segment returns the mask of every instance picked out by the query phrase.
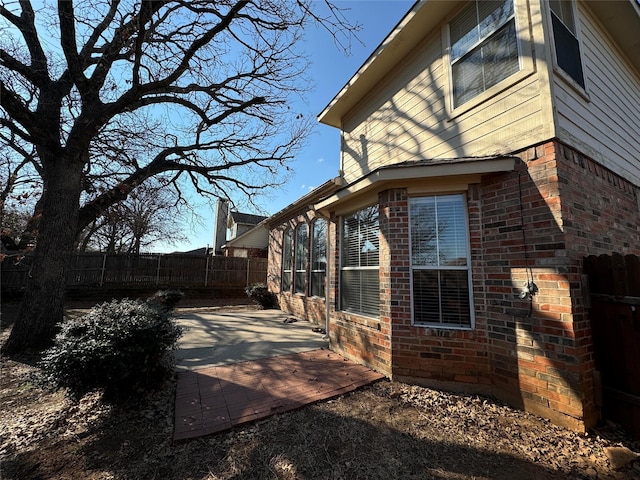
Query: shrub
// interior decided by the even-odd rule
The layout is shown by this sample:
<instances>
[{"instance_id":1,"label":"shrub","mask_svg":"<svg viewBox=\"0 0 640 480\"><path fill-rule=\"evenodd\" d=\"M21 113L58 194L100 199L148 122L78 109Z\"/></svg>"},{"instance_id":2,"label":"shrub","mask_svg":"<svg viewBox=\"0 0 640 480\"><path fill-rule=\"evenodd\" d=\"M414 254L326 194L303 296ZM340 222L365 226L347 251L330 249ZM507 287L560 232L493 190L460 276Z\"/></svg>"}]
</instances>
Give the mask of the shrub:
<instances>
[{"instance_id":1,"label":"shrub","mask_svg":"<svg viewBox=\"0 0 640 480\"><path fill-rule=\"evenodd\" d=\"M68 393L77 398L93 390L102 389L106 401L124 401L133 394L151 390L168 377L173 370L174 361L172 352L181 333L181 328L175 325L169 310L156 303L125 299L112 301L95 307L85 316L64 322L52 347L46 351L41 362L45 380L58 388L68 388Z\"/></svg>"},{"instance_id":2,"label":"shrub","mask_svg":"<svg viewBox=\"0 0 640 480\"><path fill-rule=\"evenodd\" d=\"M178 302L182 299L184 295L182 291L174 289L169 289L167 290L162 290L157 292L151 297L147 299L147 303L161 305L165 310L169 311L174 309Z\"/></svg>"},{"instance_id":3,"label":"shrub","mask_svg":"<svg viewBox=\"0 0 640 480\"><path fill-rule=\"evenodd\" d=\"M251 286L245 288L245 291L250 298L257 303L263 308L266 309L279 308L278 301L276 295L268 290L267 286L263 283L258 283Z\"/></svg>"}]
</instances>

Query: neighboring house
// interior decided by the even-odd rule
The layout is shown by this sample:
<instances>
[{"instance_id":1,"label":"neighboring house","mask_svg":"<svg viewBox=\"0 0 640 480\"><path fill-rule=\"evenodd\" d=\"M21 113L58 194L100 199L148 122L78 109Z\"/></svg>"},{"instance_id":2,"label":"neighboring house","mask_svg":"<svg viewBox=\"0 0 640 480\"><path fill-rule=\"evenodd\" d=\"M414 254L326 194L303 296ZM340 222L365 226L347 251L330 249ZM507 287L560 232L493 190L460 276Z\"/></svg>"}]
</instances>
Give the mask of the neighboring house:
<instances>
[{"instance_id":1,"label":"neighboring house","mask_svg":"<svg viewBox=\"0 0 640 480\"><path fill-rule=\"evenodd\" d=\"M266 258L269 234L267 226L264 222L267 217L237 212L230 212L227 226L230 233L230 237L222 248L225 256L252 258Z\"/></svg>"},{"instance_id":2,"label":"neighboring house","mask_svg":"<svg viewBox=\"0 0 640 480\"><path fill-rule=\"evenodd\" d=\"M396 379L439 387L493 394L515 405L579 430L593 425L598 417L592 340L588 312L588 291L583 269L584 255L609 253L640 254L640 6L635 0L615 1L506 0L458 2L426 1L417 3L320 115L320 122L341 129L341 174L270 218L268 287L278 294L282 309L329 327L331 349Z\"/></svg>"}]
</instances>

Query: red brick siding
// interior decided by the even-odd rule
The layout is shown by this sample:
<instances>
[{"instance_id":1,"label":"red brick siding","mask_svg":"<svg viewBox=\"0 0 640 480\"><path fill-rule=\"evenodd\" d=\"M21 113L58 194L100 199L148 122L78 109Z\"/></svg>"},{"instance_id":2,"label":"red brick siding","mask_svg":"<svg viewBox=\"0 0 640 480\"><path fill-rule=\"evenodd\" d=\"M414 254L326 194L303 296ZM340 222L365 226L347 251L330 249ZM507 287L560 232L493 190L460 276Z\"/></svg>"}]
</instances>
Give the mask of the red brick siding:
<instances>
[{"instance_id":1,"label":"red brick siding","mask_svg":"<svg viewBox=\"0 0 640 480\"><path fill-rule=\"evenodd\" d=\"M390 319L389 315L384 313L385 305L381 302L380 318L371 318L332 309L330 326L331 348L346 357L364 364L377 371L389 375L391 367L391 344ZM339 306L340 241L337 237L340 219L336 216L331 223L332 240L331 283L332 306ZM383 263L386 249L381 238L380 247L380 269L383 270ZM381 274L381 292L385 282ZM384 221L381 214L380 219L381 226Z\"/></svg>"},{"instance_id":2,"label":"red brick siding","mask_svg":"<svg viewBox=\"0 0 640 480\"><path fill-rule=\"evenodd\" d=\"M306 211L298 214L288 222L271 231L269 239L269 258L267 279L269 290L276 293L281 309L299 318L303 318L315 324L324 326L326 322L326 304L324 298L310 297L305 294L293 294L293 278L291 289L285 292L281 291L282 257L282 248L284 233L287 228L294 230L299 224L303 223L307 225L307 252L311 252L311 225L316 216L314 211ZM307 257L306 269L307 273L305 292L309 292L309 258Z\"/></svg>"},{"instance_id":3,"label":"red brick siding","mask_svg":"<svg viewBox=\"0 0 640 480\"><path fill-rule=\"evenodd\" d=\"M592 375L594 363L590 324L582 290L586 285L583 275L583 258L588 255L610 254L615 253L640 255L640 205L638 201L639 189L626 180L600 165L591 159L560 143L555 143L558 164L560 189L563 200L562 205L563 225L567 240L568 255L570 262L566 280L571 292L571 314L562 313L563 322L572 322L575 339L574 347L569 353L577 358L578 372L583 388L583 399L587 413L595 412Z\"/></svg>"},{"instance_id":4,"label":"red brick siding","mask_svg":"<svg viewBox=\"0 0 640 480\"><path fill-rule=\"evenodd\" d=\"M575 151L553 140L515 153L519 159L513 172L485 176L480 184L470 185L467 195L475 321L475 327L472 331L437 329L411 326L408 196L405 189L392 189L380 193L380 318L368 318L336 311L339 277L338 218L330 222L331 254L330 271L331 345L334 350L395 378L439 384L492 387L494 393L519 406L575 428L591 425L597 417L592 376L594 365L588 314L583 298L582 262L585 255L617 252L640 254L640 218L637 187ZM324 302L286 294L280 294L282 306L297 315L324 319ZM270 250L270 286L279 288L279 248L283 229L272 231ZM518 298L523 286L531 279L540 289L531 300Z\"/></svg>"},{"instance_id":5,"label":"red brick siding","mask_svg":"<svg viewBox=\"0 0 640 480\"><path fill-rule=\"evenodd\" d=\"M492 368L492 381L511 399L517 398L524 407L574 426L592 424L598 415L594 403L592 375L593 369L592 344L587 312L583 304L582 264L584 255L614 252L634 253L628 239L638 237L638 205L631 185L570 149L556 142L548 142L517 154L522 160L513 174L501 175L483 183L483 260L487 290L489 360ZM527 263L539 290L530 304L515 297L528 277ZM528 261L524 263L525 245ZM522 206L522 221L520 221L520 202Z\"/></svg>"}]
</instances>

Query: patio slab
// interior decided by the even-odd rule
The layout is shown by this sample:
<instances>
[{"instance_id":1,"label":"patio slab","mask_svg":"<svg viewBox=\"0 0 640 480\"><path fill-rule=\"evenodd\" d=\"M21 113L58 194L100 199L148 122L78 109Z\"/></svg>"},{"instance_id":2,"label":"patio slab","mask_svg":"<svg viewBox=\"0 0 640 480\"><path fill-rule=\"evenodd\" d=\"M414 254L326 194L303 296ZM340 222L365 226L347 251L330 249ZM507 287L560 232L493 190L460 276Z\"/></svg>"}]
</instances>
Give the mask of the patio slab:
<instances>
[{"instance_id":1,"label":"patio slab","mask_svg":"<svg viewBox=\"0 0 640 480\"><path fill-rule=\"evenodd\" d=\"M296 409L308 404L340 395L385 377L363 366L347 360L325 348L269 357L227 365L212 366L196 370L184 371L179 374L176 396L174 440L190 439L226 430L240 424L268 417L272 415Z\"/></svg>"},{"instance_id":2,"label":"patio slab","mask_svg":"<svg viewBox=\"0 0 640 480\"><path fill-rule=\"evenodd\" d=\"M318 326L303 320L291 321L296 318L280 310L244 310L234 311L220 311L192 310L184 312L177 311L177 322L184 330L176 352L177 371L183 371L228 364L274 356L300 352L328 347L328 339L321 333L316 333L311 330Z\"/></svg>"}]
</instances>

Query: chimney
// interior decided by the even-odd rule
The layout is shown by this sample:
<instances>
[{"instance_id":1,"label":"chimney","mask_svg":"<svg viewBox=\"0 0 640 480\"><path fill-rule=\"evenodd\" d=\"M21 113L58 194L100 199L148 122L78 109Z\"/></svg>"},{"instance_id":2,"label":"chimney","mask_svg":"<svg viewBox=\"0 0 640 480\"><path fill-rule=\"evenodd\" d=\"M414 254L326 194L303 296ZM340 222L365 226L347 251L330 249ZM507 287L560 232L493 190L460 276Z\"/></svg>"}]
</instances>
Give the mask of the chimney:
<instances>
[{"instance_id":1,"label":"chimney","mask_svg":"<svg viewBox=\"0 0 640 480\"><path fill-rule=\"evenodd\" d=\"M223 255L222 246L226 243L226 239L228 216L228 200L222 199L218 199L217 203L214 223L213 244L213 255Z\"/></svg>"}]
</instances>

